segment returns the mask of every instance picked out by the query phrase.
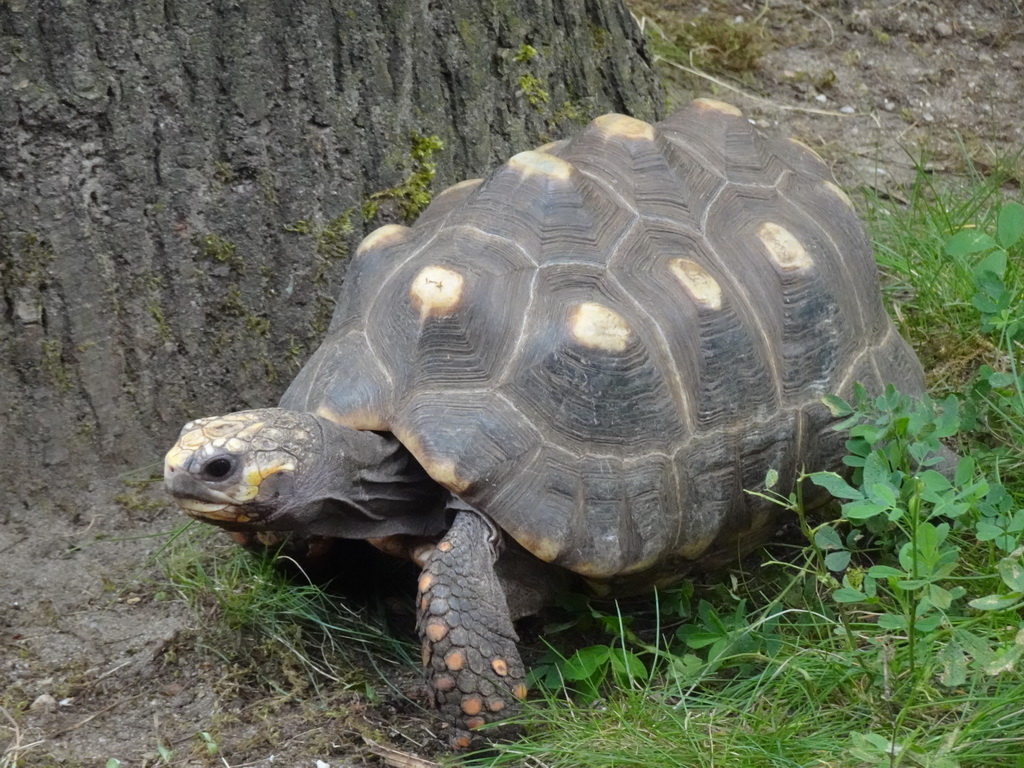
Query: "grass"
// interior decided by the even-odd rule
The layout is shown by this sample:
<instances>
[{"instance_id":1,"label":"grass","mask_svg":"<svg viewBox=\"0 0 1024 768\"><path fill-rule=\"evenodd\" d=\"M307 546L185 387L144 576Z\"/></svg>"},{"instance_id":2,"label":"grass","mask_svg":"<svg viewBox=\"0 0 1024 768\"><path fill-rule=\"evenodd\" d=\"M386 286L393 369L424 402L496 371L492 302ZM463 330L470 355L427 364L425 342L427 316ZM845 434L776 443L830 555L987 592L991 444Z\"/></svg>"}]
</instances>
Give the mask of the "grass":
<instances>
[{"instance_id":1,"label":"grass","mask_svg":"<svg viewBox=\"0 0 1024 768\"><path fill-rule=\"evenodd\" d=\"M767 4L757 12L752 20L736 18L733 7L714 2L699 10L689 6L666 8L660 3L639 1L629 4L650 29L648 44L656 59L681 62L694 68L743 80L756 71L761 59L771 48L772 42L764 23Z\"/></svg>"},{"instance_id":2,"label":"grass","mask_svg":"<svg viewBox=\"0 0 1024 768\"><path fill-rule=\"evenodd\" d=\"M410 669L416 652L390 629L380 605L358 605L333 591L330 584L311 580L295 563L269 552L255 555L229 543L213 529L190 522L177 531L164 559L166 571L179 596L201 616L203 626L212 628L201 643L227 662L247 662L251 674L269 690L298 697L317 693L324 684L334 691L354 688L372 700L378 697L377 689L396 677L396 669Z\"/></svg>"},{"instance_id":3,"label":"grass","mask_svg":"<svg viewBox=\"0 0 1024 768\"><path fill-rule=\"evenodd\" d=\"M807 474L802 483L828 487L842 504L839 520L818 521L804 516L799 492L772 497L800 522L800 534L743 571L661 592L654 599L624 607L576 604L566 633L549 627L550 651L533 666L533 697L520 716L528 736L470 761L479 766L865 766L953 768L1024 765L1024 371L1021 367L1024 317L1024 206L1007 198L996 175L946 187L922 168L904 202L867 195L864 206L894 315L931 370L934 400L915 404L893 392L828 402L850 432L851 484L830 473ZM399 668L408 671L417 665L405 645L392 639L382 621L312 584L283 578L271 559L218 549L191 542L168 560L168 570L181 595L220 630L219 653L236 658L252 653L251 636L262 637L262 676L272 688L298 675L319 683L354 686L369 697ZM929 467L941 438L965 456L951 481ZM224 632L242 638L235 647L224 647Z\"/></svg>"},{"instance_id":4,"label":"grass","mask_svg":"<svg viewBox=\"0 0 1024 768\"><path fill-rule=\"evenodd\" d=\"M745 91L756 87L756 76L763 58L780 44L778 28L787 30L786 38L804 27L797 17L790 19L791 11L760 2L747 16L737 18L735 4L715 0L697 5L684 3L668 4L654 0L631 0L629 5L638 20L666 91L668 104L683 105L697 94L710 90L740 88Z\"/></svg>"},{"instance_id":5,"label":"grass","mask_svg":"<svg viewBox=\"0 0 1024 768\"><path fill-rule=\"evenodd\" d=\"M883 272L889 293L899 300L898 315L905 320L902 330L919 351L945 366L939 372L946 373L962 359L955 351L980 346L992 351L994 342L980 327L977 314L971 303L975 290L973 275L974 261L969 254L958 253L954 256L944 250L951 235L965 228L984 231L993 229L1000 198L1001 184L1012 177L1012 163L986 177L971 173L963 186L952 187L926 170L924 161L918 163L914 184L905 191L906 203L898 204L882 199L872 190L866 190L864 211L874 236L876 257ZM935 382L943 389L955 390L962 386L970 368L968 364L960 376ZM967 362L976 359L978 355L967 355ZM955 345L952 350L936 343Z\"/></svg>"}]
</instances>

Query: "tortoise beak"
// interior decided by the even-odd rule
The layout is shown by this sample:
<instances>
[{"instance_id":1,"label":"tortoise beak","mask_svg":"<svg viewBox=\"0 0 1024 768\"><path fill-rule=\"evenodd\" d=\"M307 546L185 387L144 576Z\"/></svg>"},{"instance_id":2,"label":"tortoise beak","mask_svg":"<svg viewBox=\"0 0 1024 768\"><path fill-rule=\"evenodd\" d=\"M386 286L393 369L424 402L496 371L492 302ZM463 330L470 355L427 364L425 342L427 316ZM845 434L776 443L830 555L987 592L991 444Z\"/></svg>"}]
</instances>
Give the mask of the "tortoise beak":
<instances>
[{"instance_id":1,"label":"tortoise beak","mask_svg":"<svg viewBox=\"0 0 1024 768\"><path fill-rule=\"evenodd\" d=\"M165 462L164 481L164 488L186 514L194 518L215 523L247 523L251 518L237 509L237 501L229 496L209 487L191 476L186 469Z\"/></svg>"}]
</instances>

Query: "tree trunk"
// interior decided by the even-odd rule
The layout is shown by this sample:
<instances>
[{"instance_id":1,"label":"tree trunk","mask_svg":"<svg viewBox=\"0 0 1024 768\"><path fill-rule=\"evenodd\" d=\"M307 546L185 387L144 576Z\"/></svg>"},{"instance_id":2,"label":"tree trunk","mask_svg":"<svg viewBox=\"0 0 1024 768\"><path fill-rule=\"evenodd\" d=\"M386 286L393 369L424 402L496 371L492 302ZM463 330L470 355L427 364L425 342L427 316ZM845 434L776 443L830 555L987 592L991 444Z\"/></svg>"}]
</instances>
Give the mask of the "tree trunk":
<instances>
[{"instance_id":1,"label":"tree trunk","mask_svg":"<svg viewBox=\"0 0 1024 768\"><path fill-rule=\"evenodd\" d=\"M362 234L385 221L416 216L429 191L483 173L514 152L572 131L597 113L619 111L651 119L660 108L660 94L638 30L619 0L0 0L0 432L5 455L0 464L0 498L71 501L129 468L155 467L183 422L196 416L272 404L323 335L349 251Z\"/></svg>"}]
</instances>

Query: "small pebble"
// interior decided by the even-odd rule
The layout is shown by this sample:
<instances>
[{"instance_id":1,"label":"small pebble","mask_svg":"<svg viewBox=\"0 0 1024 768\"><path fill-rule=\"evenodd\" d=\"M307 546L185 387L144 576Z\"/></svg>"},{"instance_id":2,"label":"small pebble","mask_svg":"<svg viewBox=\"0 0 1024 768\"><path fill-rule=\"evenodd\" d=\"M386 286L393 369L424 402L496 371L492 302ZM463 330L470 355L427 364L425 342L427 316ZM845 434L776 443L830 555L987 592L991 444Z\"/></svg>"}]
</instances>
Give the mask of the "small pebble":
<instances>
[{"instance_id":1,"label":"small pebble","mask_svg":"<svg viewBox=\"0 0 1024 768\"><path fill-rule=\"evenodd\" d=\"M54 712L57 707L57 702L55 698L48 694L42 694L34 700L30 706L30 710L37 711Z\"/></svg>"},{"instance_id":2,"label":"small pebble","mask_svg":"<svg viewBox=\"0 0 1024 768\"><path fill-rule=\"evenodd\" d=\"M820 93L815 96L815 100L820 103L826 103L827 101L827 96L824 94L820 94Z\"/></svg>"},{"instance_id":3,"label":"small pebble","mask_svg":"<svg viewBox=\"0 0 1024 768\"><path fill-rule=\"evenodd\" d=\"M887 111L892 112L895 108L895 103L888 99L885 99L883 103L883 108Z\"/></svg>"},{"instance_id":4,"label":"small pebble","mask_svg":"<svg viewBox=\"0 0 1024 768\"><path fill-rule=\"evenodd\" d=\"M853 106L845 105L838 110L843 114L851 115L855 114L855 110Z\"/></svg>"},{"instance_id":5,"label":"small pebble","mask_svg":"<svg viewBox=\"0 0 1024 768\"><path fill-rule=\"evenodd\" d=\"M934 121L934 117L931 113L927 112L926 112L924 113L923 113L922 117L925 121L930 123Z\"/></svg>"},{"instance_id":6,"label":"small pebble","mask_svg":"<svg viewBox=\"0 0 1024 768\"><path fill-rule=\"evenodd\" d=\"M935 24L934 29L937 35L943 38L949 37L954 33L951 25L944 21L940 21Z\"/></svg>"}]
</instances>

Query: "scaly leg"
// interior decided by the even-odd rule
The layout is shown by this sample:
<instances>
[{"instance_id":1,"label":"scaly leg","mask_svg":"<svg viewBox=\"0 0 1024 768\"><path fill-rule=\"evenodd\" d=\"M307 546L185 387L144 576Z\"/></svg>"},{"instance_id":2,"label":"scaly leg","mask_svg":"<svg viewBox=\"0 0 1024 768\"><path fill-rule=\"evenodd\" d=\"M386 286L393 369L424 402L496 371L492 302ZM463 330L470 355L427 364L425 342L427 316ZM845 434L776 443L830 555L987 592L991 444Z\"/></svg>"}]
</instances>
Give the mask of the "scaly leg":
<instances>
[{"instance_id":1,"label":"scaly leg","mask_svg":"<svg viewBox=\"0 0 1024 768\"><path fill-rule=\"evenodd\" d=\"M419 580L418 629L423 642L423 660L434 701L444 716L456 729L450 741L455 749L465 749L484 741L470 732L486 723L506 718L516 710L519 702L526 694L524 666L516 646L518 639L510 617L506 598L495 572L500 532L492 523L471 509L453 505L458 511L451 527L427 559Z\"/></svg>"}]
</instances>

